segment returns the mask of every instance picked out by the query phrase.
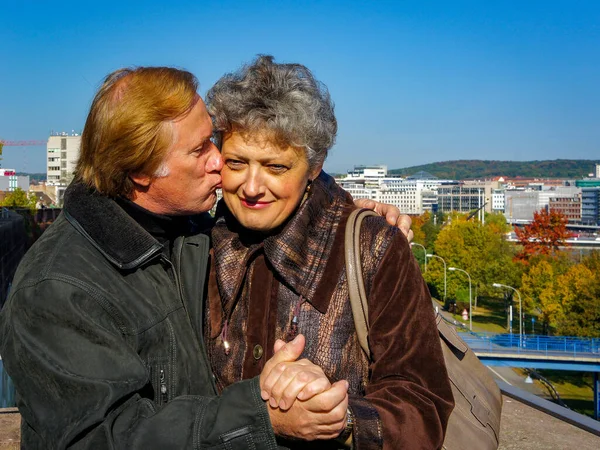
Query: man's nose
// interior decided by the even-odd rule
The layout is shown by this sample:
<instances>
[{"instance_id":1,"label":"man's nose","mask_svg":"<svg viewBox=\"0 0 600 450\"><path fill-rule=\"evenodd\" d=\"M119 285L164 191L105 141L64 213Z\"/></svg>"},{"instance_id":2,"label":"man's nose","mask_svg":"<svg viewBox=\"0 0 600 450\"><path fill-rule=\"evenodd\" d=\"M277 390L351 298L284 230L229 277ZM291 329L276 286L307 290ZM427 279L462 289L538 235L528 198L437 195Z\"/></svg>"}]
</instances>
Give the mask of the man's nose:
<instances>
[{"instance_id":1,"label":"man's nose","mask_svg":"<svg viewBox=\"0 0 600 450\"><path fill-rule=\"evenodd\" d=\"M208 157L206 164L206 172L220 172L223 167L223 160L221 154L215 145L211 143L212 148Z\"/></svg>"}]
</instances>

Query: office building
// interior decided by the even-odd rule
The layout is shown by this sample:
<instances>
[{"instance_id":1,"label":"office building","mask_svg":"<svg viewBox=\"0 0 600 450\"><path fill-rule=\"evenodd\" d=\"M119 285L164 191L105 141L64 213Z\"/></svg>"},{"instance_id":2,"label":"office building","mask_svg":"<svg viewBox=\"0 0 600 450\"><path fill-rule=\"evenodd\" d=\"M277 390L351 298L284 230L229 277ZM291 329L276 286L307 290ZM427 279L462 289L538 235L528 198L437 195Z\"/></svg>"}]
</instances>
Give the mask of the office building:
<instances>
[{"instance_id":1,"label":"office building","mask_svg":"<svg viewBox=\"0 0 600 450\"><path fill-rule=\"evenodd\" d=\"M81 136L76 133L67 134L69 133L62 132L62 133L53 134L49 137L47 145L47 184L52 185L66 187L72 179L79 156L81 141Z\"/></svg>"},{"instance_id":2,"label":"office building","mask_svg":"<svg viewBox=\"0 0 600 450\"><path fill-rule=\"evenodd\" d=\"M8 192L12 192L16 189L19 188L25 191L29 191L29 186L30 180L29 176L17 176L15 169L0 169L0 191Z\"/></svg>"}]
</instances>

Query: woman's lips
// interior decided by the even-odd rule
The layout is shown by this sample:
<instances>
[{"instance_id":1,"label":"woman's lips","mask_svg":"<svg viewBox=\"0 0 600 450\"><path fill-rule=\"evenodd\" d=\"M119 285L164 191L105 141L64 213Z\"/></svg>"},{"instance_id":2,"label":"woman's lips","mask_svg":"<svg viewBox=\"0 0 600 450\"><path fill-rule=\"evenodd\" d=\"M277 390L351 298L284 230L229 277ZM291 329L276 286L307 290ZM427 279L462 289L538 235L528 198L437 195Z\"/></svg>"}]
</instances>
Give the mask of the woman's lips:
<instances>
[{"instance_id":1,"label":"woman's lips","mask_svg":"<svg viewBox=\"0 0 600 450\"><path fill-rule=\"evenodd\" d=\"M240 199L242 205L248 208L253 209L262 209L268 207L271 203L272 202L256 201L245 199Z\"/></svg>"}]
</instances>

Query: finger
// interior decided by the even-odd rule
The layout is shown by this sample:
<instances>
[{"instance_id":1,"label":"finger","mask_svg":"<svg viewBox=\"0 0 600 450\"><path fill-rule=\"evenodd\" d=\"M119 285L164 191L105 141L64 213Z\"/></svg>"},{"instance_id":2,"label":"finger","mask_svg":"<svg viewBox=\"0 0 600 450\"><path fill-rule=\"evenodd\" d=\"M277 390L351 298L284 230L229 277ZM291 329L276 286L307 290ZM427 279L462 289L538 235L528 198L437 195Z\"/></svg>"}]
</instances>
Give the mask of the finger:
<instances>
[{"instance_id":1,"label":"finger","mask_svg":"<svg viewBox=\"0 0 600 450\"><path fill-rule=\"evenodd\" d=\"M412 242L413 238L414 238L414 234L412 230L410 230L407 236L407 240L409 243Z\"/></svg>"},{"instance_id":2,"label":"finger","mask_svg":"<svg viewBox=\"0 0 600 450\"><path fill-rule=\"evenodd\" d=\"M280 380L283 376L289 383L290 371L289 365L294 363L292 362L282 362L275 366L264 378L261 374L261 397L265 400L269 400L269 404L273 407L278 407L278 397L276 400L273 389L278 383L282 384L283 380Z\"/></svg>"},{"instance_id":3,"label":"finger","mask_svg":"<svg viewBox=\"0 0 600 450\"><path fill-rule=\"evenodd\" d=\"M277 406L283 410L287 410L294 402L298 393L312 378L311 374L304 372L296 366L286 368L286 371L282 373L270 390L271 392L271 396L268 403L272 406Z\"/></svg>"},{"instance_id":4,"label":"finger","mask_svg":"<svg viewBox=\"0 0 600 450\"><path fill-rule=\"evenodd\" d=\"M293 341L289 342L284 345L280 347L279 351L276 352L271 359L269 359L265 365L263 372L263 374L268 366L270 371L273 367L282 362L289 362L297 360L301 354L304 349L305 343L305 339L303 335L299 334Z\"/></svg>"},{"instance_id":5,"label":"finger","mask_svg":"<svg viewBox=\"0 0 600 450\"><path fill-rule=\"evenodd\" d=\"M298 393L297 398L300 400L305 401L325 391L331 387L330 381L326 378L319 378L309 383Z\"/></svg>"},{"instance_id":6,"label":"finger","mask_svg":"<svg viewBox=\"0 0 600 450\"><path fill-rule=\"evenodd\" d=\"M337 406L330 412L326 414L325 419L323 419L324 425L324 431L334 434L334 437L337 437L344 428L346 424L347 419L348 401L346 396L346 401L342 402ZM328 422L328 426L324 424Z\"/></svg>"},{"instance_id":7,"label":"finger","mask_svg":"<svg viewBox=\"0 0 600 450\"><path fill-rule=\"evenodd\" d=\"M322 393L317 395L305 402L304 407L311 412L330 412L340 405L344 403L347 405L348 398L347 394L348 386L348 382L344 380L340 380L340 381L333 383L330 389Z\"/></svg>"},{"instance_id":8,"label":"finger","mask_svg":"<svg viewBox=\"0 0 600 450\"><path fill-rule=\"evenodd\" d=\"M261 374L261 397L265 400L269 400L269 404L273 407L278 407L280 401L283 393L289 384L297 374L303 371L318 371L322 373L321 369L306 359L298 361L286 362L281 362L270 371L271 372L263 377ZM294 395L294 399L297 397Z\"/></svg>"},{"instance_id":9,"label":"finger","mask_svg":"<svg viewBox=\"0 0 600 450\"><path fill-rule=\"evenodd\" d=\"M400 210L396 207L392 205L382 204L379 209L380 209L379 214L385 216L387 223L393 226L397 226L398 222L400 222L401 218Z\"/></svg>"},{"instance_id":10,"label":"finger","mask_svg":"<svg viewBox=\"0 0 600 450\"><path fill-rule=\"evenodd\" d=\"M395 225L402 231L404 235L408 237L408 236L411 231L412 219L407 215L399 215L397 222Z\"/></svg>"},{"instance_id":11,"label":"finger","mask_svg":"<svg viewBox=\"0 0 600 450\"><path fill-rule=\"evenodd\" d=\"M295 361L301 354L304 349L305 344L305 340L304 336L300 334L294 340L283 345L266 363L261 373L260 378L261 396L265 401L270 397L270 392L264 390L264 381L275 367L282 362L288 362Z\"/></svg>"},{"instance_id":12,"label":"finger","mask_svg":"<svg viewBox=\"0 0 600 450\"><path fill-rule=\"evenodd\" d=\"M315 366L319 370L299 371L295 377L284 388L279 397L279 407L283 410L289 409L301 392L314 383L317 385L310 389L309 390L310 393L313 389L320 391L306 398L309 398L328 389L331 385L328 379L319 367ZM276 385L274 392L278 392Z\"/></svg>"},{"instance_id":13,"label":"finger","mask_svg":"<svg viewBox=\"0 0 600 450\"><path fill-rule=\"evenodd\" d=\"M282 339L277 339L274 345L274 353L276 353L285 345L285 341L281 340Z\"/></svg>"},{"instance_id":14,"label":"finger","mask_svg":"<svg viewBox=\"0 0 600 450\"><path fill-rule=\"evenodd\" d=\"M354 202L357 207L362 208L370 209L374 209L376 205L376 202L372 200L368 199L355 199Z\"/></svg>"}]
</instances>

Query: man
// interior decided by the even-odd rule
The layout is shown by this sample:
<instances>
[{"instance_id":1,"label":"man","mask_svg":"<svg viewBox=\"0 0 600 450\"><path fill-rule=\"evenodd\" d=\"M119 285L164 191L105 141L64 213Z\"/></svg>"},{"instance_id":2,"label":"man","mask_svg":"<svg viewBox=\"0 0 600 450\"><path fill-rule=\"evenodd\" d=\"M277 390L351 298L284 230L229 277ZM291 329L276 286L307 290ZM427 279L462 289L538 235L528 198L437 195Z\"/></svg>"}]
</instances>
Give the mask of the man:
<instances>
[{"instance_id":1,"label":"man","mask_svg":"<svg viewBox=\"0 0 600 450\"><path fill-rule=\"evenodd\" d=\"M302 337L283 347L266 366L260 377L234 384L217 397L202 338L202 307L208 263L209 237L197 231L211 226L208 218L199 214L213 207L220 182L221 156L211 141L212 123L202 100L197 96L197 81L189 72L168 68L121 69L109 75L94 99L84 129L75 180L66 191L64 212L25 256L15 276L12 291L0 316L0 353L19 394L23 448L96 448L149 449L158 448L276 449L275 434L312 439L333 439L344 429L347 398L345 381L330 386L309 362L292 363L303 351ZM288 385L287 411L267 406L262 398L271 395L264 382L287 363L290 368L282 377ZM304 389L307 401L290 402Z\"/></svg>"}]
</instances>

